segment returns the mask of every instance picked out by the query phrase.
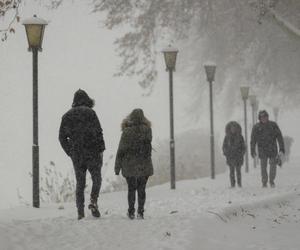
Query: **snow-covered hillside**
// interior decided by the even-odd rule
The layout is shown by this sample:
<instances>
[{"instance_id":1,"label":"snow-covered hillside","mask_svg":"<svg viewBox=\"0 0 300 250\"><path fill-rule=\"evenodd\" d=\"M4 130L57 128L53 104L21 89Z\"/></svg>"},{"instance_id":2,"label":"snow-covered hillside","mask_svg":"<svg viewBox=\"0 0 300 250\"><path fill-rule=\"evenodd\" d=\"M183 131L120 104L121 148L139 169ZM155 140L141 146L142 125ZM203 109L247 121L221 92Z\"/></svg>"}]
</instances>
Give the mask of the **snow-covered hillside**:
<instances>
[{"instance_id":1,"label":"snow-covered hillside","mask_svg":"<svg viewBox=\"0 0 300 250\"><path fill-rule=\"evenodd\" d=\"M176 191L170 190L168 184L149 188L147 194L145 220L130 220L126 218L127 200L126 192L120 192L103 194L100 199L101 219L94 219L89 215L83 220L77 222L75 204L48 205L44 204L40 209L25 207L13 208L9 210L0 210L0 245L2 250L28 249L32 250L37 249L100 249L104 250L125 249L200 249L204 250L209 249L257 249L298 249L300 242L299 235L300 210L300 168L297 160L278 169L277 186L273 189L269 188L265 189L261 188L260 175L260 169L251 169L249 174L243 174L243 188L229 189L228 172L217 176L217 180L212 180L208 178L178 182Z\"/></svg>"}]
</instances>

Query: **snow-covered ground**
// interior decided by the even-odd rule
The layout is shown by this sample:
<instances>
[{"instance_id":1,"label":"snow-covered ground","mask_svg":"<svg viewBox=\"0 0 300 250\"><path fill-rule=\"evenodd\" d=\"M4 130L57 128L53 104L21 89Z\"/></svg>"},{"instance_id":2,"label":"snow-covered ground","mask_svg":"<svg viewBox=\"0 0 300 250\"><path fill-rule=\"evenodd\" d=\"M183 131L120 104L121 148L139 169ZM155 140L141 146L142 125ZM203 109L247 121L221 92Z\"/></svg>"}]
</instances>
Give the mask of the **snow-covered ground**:
<instances>
[{"instance_id":1,"label":"snow-covered ground","mask_svg":"<svg viewBox=\"0 0 300 250\"><path fill-rule=\"evenodd\" d=\"M264 250L282 249L286 250L299 249L300 241L300 166L295 162L278 169L276 188L261 189L260 170L251 168L249 174L243 174L243 188L229 189L228 172L217 176L215 181L207 178L177 182L177 190L170 190L168 184L149 188L147 194L145 220L128 220L126 216L127 202L126 192L121 192L102 194L100 201L100 206L102 215L101 219L94 219L86 210L87 218L77 222L74 204L63 204L63 209L59 209L60 204L44 205L39 209L20 207L7 210L0 210L0 250L21 249L52 249L103 249L128 249L132 250L139 249L200 249L204 250L219 249L225 250L246 249Z\"/></svg>"}]
</instances>

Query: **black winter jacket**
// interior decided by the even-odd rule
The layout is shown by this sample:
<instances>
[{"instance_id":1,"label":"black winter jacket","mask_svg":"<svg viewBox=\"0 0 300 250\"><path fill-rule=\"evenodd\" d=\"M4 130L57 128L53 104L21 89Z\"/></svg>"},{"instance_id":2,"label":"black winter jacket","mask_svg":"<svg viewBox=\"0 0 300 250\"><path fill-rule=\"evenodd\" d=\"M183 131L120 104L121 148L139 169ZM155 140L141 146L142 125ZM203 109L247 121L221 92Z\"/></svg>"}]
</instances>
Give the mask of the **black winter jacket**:
<instances>
[{"instance_id":1,"label":"black winter jacket","mask_svg":"<svg viewBox=\"0 0 300 250\"><path fill-rule=\"evenodd\" d=\"M91 108L83 105L74 107L67 112L62 118L59 133L59 140L62 147L68 156L76 155L95 154L105 151L105 143L103 138L103 134L101 126L95 111Z\"/></svg>"},{"instance_id":2,"label":"black winter jacket","mask_svg":"<svg viewBox=\"0 0 300 250\"><path fill-rule=\"evenodd\" d=\"M251 155L253 156L255 153L255 147L257 143L258 147L259 158L273 158L277 156L278 152L277 142L279 145L279 150L283 152L284 153L285 151L283 139L282 134L278 126L275 122L271 121L266 122L265 124L260 122L255 125L252 130L251 139Z\"/></svg>"},{"instance_id":3,"label":"black winter jacket","mask_svg":"<svg viewBox=\"0 0 300 250\"><path fill-rule=\"evenodd\" d=\"M150 124L144 122L140 123L134 123L126 118L123 122L122 127L123 131L121 137L119 145L115 163L115 173L118 175L121 169L123 177L136 177L149 176L153 175L153 168L151 156L152 150L151 142L152 140L152 132Z\"/></svg>"}]
</instances>

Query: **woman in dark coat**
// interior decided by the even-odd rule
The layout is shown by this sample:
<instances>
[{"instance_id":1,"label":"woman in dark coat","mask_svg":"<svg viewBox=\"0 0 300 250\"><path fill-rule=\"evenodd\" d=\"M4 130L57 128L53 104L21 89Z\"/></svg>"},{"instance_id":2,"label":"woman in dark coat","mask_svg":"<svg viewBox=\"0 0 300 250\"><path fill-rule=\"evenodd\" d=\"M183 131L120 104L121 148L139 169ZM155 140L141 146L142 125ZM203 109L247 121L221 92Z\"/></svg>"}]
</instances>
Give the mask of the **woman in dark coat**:
<instances>
[{"instance_id":1,"label":"woman in dark coat","mask_svg":"<svg viewBox=\"0 0 300 250\"><path fill-rule=\"evenodd\" d=\"M238 186L241 187L242 186L241 179L241 167L243 164L243 159L245 152L245 146L244 139L241 133L241 127L237 122L233 121L231 121L226 125L225 132L226 133L223 144L223 153L226 157L227 163L229 165L230 171L230 175L231 187L235 187L235 174L236 172L237 182Z\"/></svg>"},{"instance_id":2,"label":"woman in dark coat","mask_svg":"<svg viewBox=\"0 0 300 250\"><path fill-rule=\"evenodd\" d=\"M149 176L153 175L153 168L151 156L152 146L151 147L152 137L152 133L151 124L144 115L143 110L141 109L134 109L128 117L123 120L122 125L122 133L116 158L115 167L115 174L119 175L121 169L123 175L126 179L128 186L128 217L133 220L135 216L135 203L136 191L138 195L138 212L137 217L143 220L144 212L144 206L146 198L145 188Z\"/></svg>"}]
</instances>

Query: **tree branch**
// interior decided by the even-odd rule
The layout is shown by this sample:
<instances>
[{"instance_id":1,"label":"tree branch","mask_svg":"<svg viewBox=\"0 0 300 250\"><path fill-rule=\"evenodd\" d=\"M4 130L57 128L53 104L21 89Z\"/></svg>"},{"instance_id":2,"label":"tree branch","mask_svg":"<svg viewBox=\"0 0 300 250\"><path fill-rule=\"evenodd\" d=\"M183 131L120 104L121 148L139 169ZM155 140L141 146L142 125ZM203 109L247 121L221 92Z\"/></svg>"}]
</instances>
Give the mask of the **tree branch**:
<instances>
[{"instance_id":1,"label":"tree branch","mask_svg":"<svg viewBox=\"0 0 300 250\"><path fill-rule=\"evenodd\" d=\"M282 27L290 33L299 38L300 36L300 29L286 20L275 11L274 9L270 8L269 7L269 11L272 16L281 27Z\"/></svg>"},{"instance_id":2,"label":"tree branch","mask_svg":"<svg viewBox=\"0 0 300 250\"><path fill-rule=\"evenodd\" d=\"M10 10L14 10L15 12L11 20L7 26L6 28L0 29L0 35L2 32L2 35L1 40L3 41L7 40L8 34L9 33L15 33L15 30L12 28L13 24L17 21L18 23L20 19L19 16L19 6L21 2L21 0L14 0L12 1L6 1L5 3L1 2L2 3L0 6L0 16L4 18L5 14Z\"/></svg>"}]
</instances>

